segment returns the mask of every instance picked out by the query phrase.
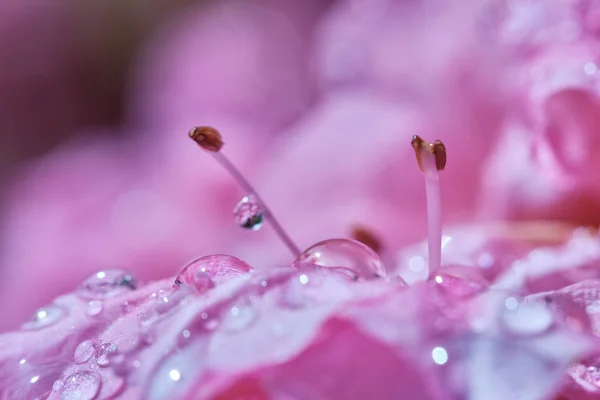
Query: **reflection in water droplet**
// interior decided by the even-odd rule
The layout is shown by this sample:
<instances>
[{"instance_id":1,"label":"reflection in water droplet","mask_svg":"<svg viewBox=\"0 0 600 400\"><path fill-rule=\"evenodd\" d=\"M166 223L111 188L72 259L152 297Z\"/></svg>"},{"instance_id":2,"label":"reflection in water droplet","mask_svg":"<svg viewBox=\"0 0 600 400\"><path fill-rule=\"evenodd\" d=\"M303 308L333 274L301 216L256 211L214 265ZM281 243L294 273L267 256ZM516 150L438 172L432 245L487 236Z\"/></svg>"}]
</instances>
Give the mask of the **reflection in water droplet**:
<instances>
[{"instance_id":1,"label":"reflection in water droplet","mask_svg":"<svg viewBox=\"0 0 600 400\"><path fill-rule=\"evenodd\" d=\"M175 281L175 286L185 285L200 293L210 289L215 285L214 281L225 278L242 275L248 273L252 268L247 264L241 260L233 256L216 254L199 258L193 261L184 268L177 277Z\"/></svg>"},{"instance_id":2,"label":"reflection in water droplet","mask_svg":"<svg viewBox=\"0 0 600 400\"><path fill-rule=\"evenodd\" d=\"M34 315L30 321L24 323L21 327L21 329L28 330L33 330L42 328L50 326L56 323L61 320L66 313L64 309L56 305L48 305L37 310Z\"/></svg>"},{"instance_id":3,"label":"reflection in water droplet","mask_svg":"<svg viewBox=\"0 0 600 400\"><path fill-rule=\"evenodd\" d=\"M318 243L303 252L296 260L294 264L296 266L303 263L309 263L326 267L343 267L351 270L359 276L368 279L374 279L387 276L383 263L377 254L367 246L357 241L348 239L330 239Z\"/></svg>"},{"instance_id":4,"label":"reflection in water droplet","mask_svg":"<svg viewBox=\"0 0 600 400\"><path fill-rule=\"evenodd\" d=\"M103 312L103 305L101 301L96 300L88 301L88 305L86 310L86 314L89 316L96 316Z\"/></svg>"},{"instance_id":5,"label":"reflection in water droplet","mask_svg":"<svg viewBox=\"0 0 600 400\"><path fill-rule=\"evenodd\" d=\"M117 352L117 348L114 344L110 343L104 343L97 347L96 354L96 362L99 366L104 367L108 366L111 362L110 358Z\"/></svg>"},{"instance_id":6,"label":"reflection in water droplet","mask_svg":"<svg viewBox=\"0 0 600 400\"><path fill-rule=\"evenodd\" d=\"M87 340L80 343L76 348L74 352L74 360L76 364L81 364L87 362L92 356L95 352L96 348L96 343L92 340Z\"/></svg>"},{"instance_id":7,"label":"reflection in water droplet","mask_svg":"<svg viewBox=\"0 0 600 400\"><path fill-rule=\"evenodd\" d=\"M64 379L62 386L59 387L60 395L62 400L91 400L96 397L100 390L102 382L101 377L98 373L87 371L81 371L73 374Z\"/></svg>"},{"instance_id":8,"label":"reflection in water droplet","mask_svg":"<svg viewBox=\"0 0 600 400\"><path fill-rule=\"evenodd\" d=\"M246 229L257 230L261 228L264 220L263 211L257 199L254 196L250 195L244 197L239 201L234 210L234 219L238 225Z\"/></svg>"},{"instance_id":9,"label":"reflection in water droplet","mask_svg":"<svg viewBox=\"0 0 600 400\"><path fill-rule=\"evenodd\" d=\"M129 273L125 271L116 269L111 269L97 272L85 280L77 289L77 294L82 297L88 299L99 299L109 297L125 290L134 290L137 285L133 276Z\"/></svg>"}]
</instances>

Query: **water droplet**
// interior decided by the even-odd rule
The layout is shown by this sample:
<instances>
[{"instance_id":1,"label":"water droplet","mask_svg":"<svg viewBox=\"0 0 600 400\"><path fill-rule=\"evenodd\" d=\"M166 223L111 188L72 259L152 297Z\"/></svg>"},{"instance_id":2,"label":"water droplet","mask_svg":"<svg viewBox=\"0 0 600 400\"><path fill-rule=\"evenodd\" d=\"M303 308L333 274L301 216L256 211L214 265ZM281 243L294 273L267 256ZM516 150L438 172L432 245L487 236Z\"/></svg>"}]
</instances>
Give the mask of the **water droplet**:
<instances>
[{"instance_id":1,"label":"water droplet","mask_svg":"<svg viewBox=\"0 0 600 400\"><path fill-rule=\"evenodd\" d=\"M102 383L101 376L97 373L89 371L81 371L73 374L64 379L63 384L59 389L62 400L92 400L98 395Z\"/></svg>"},{"instance_id":2,"label":"water droplet","mask_svg":"<svg viewBox=\"0 0 600 400\"><path fill-rule=\"evenodd\" d=\"M33 316L30 321L24 323L21 327L21 329L28 330L32 330L39 329L50 326L56 323L63 318L66 313L64 309L56 305L48 305L37 310Z\"/></svg>"},{"instance_id":3,"label":"water droplet","mask_svg":"<svg viewBox=\"0 0 600 400\"><path fill-rule=\"evenodd\" d=\"M88 305L86 310L86 314L89 316L96 316L103 312L103 305L101 301L93 300L88 302Z\"/></svg>"},{"instance_id":4,"label":"water droplet","mask_svg":"<svg viewBox=\"0 0 600 400\"><path fill-rule=\"evenodd\" d=\"M436 347L432 350L431 354L434 362L439 365L443 365L447 363L448 359L448 354L445 348L441 347Z\"/></svg>"},{"instance_id":5,"label":"water droplet","mask_svg":"<svg viewBox=\"0 0 600 400\"><path fill-rule=\"evenodd\" d=\"M238 225L246 229L257 230L261 228L264 220L263 211L257 199L254 196L250 195L244 197L239 201L234 210L234 219Z\"/></svg>"},{"instance_id":6,"label":"water droplet","mask_svg":"<svg viewBox=\"0 0 600 400\"><path fill-rule=\"evenodd\" d=\"M135 279L131 274L125 271L116 269L111 269L97 272L88 278L81 284L77 290L77 294L82 297L88 299L99 299L113 296L125 290L134 290L137 286Z\"/></svg>"},{"instance_id":7,"label":"water droplet","mask_svg":"<svg viewBox=\"0 0 600 400\"><path fill-rule=\"evenodd\" d=\"M216 254L199 258L193 261L184 268L177 277L175 281L175 286L184 285L188 286L199 292L203 292L210 289L215 285L214 281L228 277L238 276L248 273L252 268L247 264L241 260L233 256Z\"/></svg>"},{"instance_id":8,"label":"water droplet","mask_svg":"<svg viewBox=\"0 0 600 400\"><path fill-rule=\"evenodd\" d=\"M79 344L76 348L74 352L74 356L75 364L81 364L87 362L94 354L96 350L96 342L92 340L85 340Z\"/></svg>"},{"instance_id":9,"label":"water droplet","mask_svg":"<svg viewBox=\"0 0 600 400\"><path fill-rule=\"evenodd\" d=\"M179 381L181 378L181 373L176 369L171 369L169 372L169 376L171 380L175 381Z\"/></svg>"},{"instance_id":10,"label":"water droplet","mask_svg":"<svg viewBox=\"0 0 600 400\"><path fill-rule=\"evenodd\" d=\"M221 326L221 330L225 332L232 333L240 332L248 327L257 320L258 314L256 301L250 297L244 297L238 301L224 313Z\"/></svg>"},{"instance_id":11,"label":"water droplet","mask_svg":"<svg viewBox=\"0 0 600 400\"><path fill-rule=\"evenodd\" d=\"M349 239L330 239L318 243L303 252L296 260L294 264L310 263L325 267L344 267L351 270L361 277L368 279L382 278L386 276L386 272L383 263L377 254L367 246L357 241Z\"/></svg>"},{"instance_id":12,"label":"water droplet","mask_svg":"<svg viewBox=\"0 0 600 400\"><path fill-rule=\"evenodd\" d=\"M117 348L114 344L110 343L104 343L97 347L96 354L96 362L99 366L104 367L108 366L111 362L110 358L117 352Z\"/></svg>"}]
</instances>

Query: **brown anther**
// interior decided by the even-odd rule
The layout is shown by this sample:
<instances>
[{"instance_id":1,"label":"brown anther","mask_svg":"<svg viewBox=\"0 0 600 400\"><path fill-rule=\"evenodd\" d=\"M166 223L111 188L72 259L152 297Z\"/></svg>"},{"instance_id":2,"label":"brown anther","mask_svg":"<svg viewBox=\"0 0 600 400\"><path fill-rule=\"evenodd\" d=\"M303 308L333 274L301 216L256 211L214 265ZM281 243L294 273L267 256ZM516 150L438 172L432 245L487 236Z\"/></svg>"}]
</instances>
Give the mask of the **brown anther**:
<instances>
[{"instance_id":1,"label":"brown anther","mask_svg":"<svg viewBox=\"0 0 600 400\"><path fill-rule=\"evenodd\" d=\"M436 169L440 171L444 170L447 161L446 154L446 150L444 144L439 140L437 140L433 143L429 143L425 141L420 137L418 135L414 135L411 144L415 151L417 162L421 171L423 172L422 157L422 151L426 151L434 155L435 159Z\"/></svg>"},{"instance_id":2,"label":"brown anther","mask_svg":"<svg viewBox=\"0 0 600 400\"><path fill-rule=\"evenodd\" d=\"M371 248L374 252L378 253L382 250L382 246L381 242L377 236L371 231L365 227L360 225L356 225L352 227L351 238L360 242Z\"/></svg>"},{"instance_id":3,"label":"brown anther","mask_svg":"<svg viewBox=\"0 0 600 400\"><path fill-rule=\"evenodd\" d=\"M224 143L221 135L218 130L212 127L208 126L200 126L192 128L189 132L189 135L199 146L208 151L214 152L218 152L223 147Z\"/></svg>"}]
</instances>

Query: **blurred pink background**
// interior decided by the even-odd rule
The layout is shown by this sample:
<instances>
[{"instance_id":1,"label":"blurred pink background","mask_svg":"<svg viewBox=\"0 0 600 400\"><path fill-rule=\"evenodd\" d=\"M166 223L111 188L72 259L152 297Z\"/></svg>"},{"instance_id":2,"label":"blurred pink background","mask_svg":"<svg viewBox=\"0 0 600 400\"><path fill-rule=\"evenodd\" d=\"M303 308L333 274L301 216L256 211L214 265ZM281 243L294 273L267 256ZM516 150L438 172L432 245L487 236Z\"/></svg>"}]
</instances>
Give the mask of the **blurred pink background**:
<instances>
[{"instance_id":1,"label":"blurred pink background","mask_svg":"<svg viewBox=\"0 0 600 400\"><path fill-rule=\"evenodd\" d=\"M212 125L220 129L226 143L224 151L261 193L290 235L304 248L324 238L351 236L354 225L363 227L381 240L383 257L392 269L397 250L424 237L426 226L423 183L409 142L413 134L445 141L449 161L441 180L444 223L523 219L551 219L597 227L600 222L600 185L595 178L600 137L598 82L600 8L585 0L454 1L416 0L251 0L143 2L50 0L0 1L0 183L0 303L12 305L1 314L0 331L16 327L36 309L97 270L121 265L146 280L175 274L193 257L227 251L258 268L293 261L268 225L256 233L236 227L231 212L244 193L216 162L186 137L192 125Z\"/></svg>"}]
</instances>

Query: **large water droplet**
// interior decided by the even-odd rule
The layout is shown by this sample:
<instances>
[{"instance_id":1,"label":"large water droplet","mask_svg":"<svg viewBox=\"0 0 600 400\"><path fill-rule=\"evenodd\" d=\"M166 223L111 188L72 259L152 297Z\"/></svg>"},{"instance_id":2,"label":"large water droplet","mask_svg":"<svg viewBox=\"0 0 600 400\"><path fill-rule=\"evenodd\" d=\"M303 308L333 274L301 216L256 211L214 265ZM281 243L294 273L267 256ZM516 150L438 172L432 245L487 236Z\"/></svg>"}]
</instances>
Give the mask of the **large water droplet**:
<instances>
[{"instance_id":1,"label":"large water droplet","mask_svg":"<svg viewBox=\"0 0 600 400\"><path fill-rule=\"evenodd\" d=\"M234 210L234 219L238 225L246 229L257 230L261 228L264 218L261 206L257 199L252 194L244 197L239 201Z\"/></svg>"},{"instance_id":2,"label":"large water droplet","mask_svg":"<svg viewBox=\"0 0 600 400\"><path fill-rule=\"evenodd\" d=\"M214 287L214 281L223 278L242 275L253 269L243 261L233 256L216 254L199 258L193 261L184 268L176 278L175 283L177 285L183 284L194 289L198 292L203 292Z\"/></svg>"},{"instance_id":3,"label":"large water droplet","mask_svg":"<svg viewBox=\"0 0 600 400\"><path fill-rule=\"evenodd\" d=\"M96 362L99 366L104 367L110 365L110 358L114 356L117 351L117 347L111 343L104 343L97 347L96 354Z\"/></svg>"},{"instance_id":4,"label":"large water droplet","mask_svg":"<svg viewBox=\"0 0 600 400\"><path fill-rule=\"evenodd\" d=\"M81 371L73 374L64 379L62 385L56 385L55 388L58 388L62 400L91 400L95 398L99 392L102 384L101 376L97 373L89 371Z\"/></svg>"},{"instance_id":5,"label":"large water droplet","mask_svg":"<svg viewBox=\"0 0 600 400\"><path fill-rule=\"evenodd\" d=\"M116 269L98 271L88 278L81 284L77 290L77 294L82 297L88 299L99 299L113 296L125 290L134 290L137 286L136 280L134 278L131 274L125 271Z\"/></svg>"},{"instance_id":6,"label":"large water droplet","mask_svg":"<svg viewBox=\"0 0 600 400\"><path fill-rule=\"evenodd\" d=\"M64 309L56 305L48 305L37 310L31 320L24 323L20 329L31 330L39 329L50 326L56 323L61 320L66 313Z\"/></svg>"},{"instance_id":7,"label":"large water droplet","mask_svg":"<svg viewBox=\"0 0 600 400\"><path fill-rule=\"evenodd\" d=\"M384 277L386 273L383 263L377 254L367 246L357 241L349 239L330 239L318 243L305 250L296 260L294 265L305 263L310 263L321 266L328 267L344 267L353 271L361 277L368 279L372 279Z\"/></svg>"},{"instance_id":8,"label":"large water droplet","mask_svg":"<svg viewBox=\"0 0 600 400\"><path fill-rule=\"evenodd\" d=\"M92 340L87 340L80 343L76 348L74 354L74 359L76 364L81 364L87 362L94 354L96 350L96 342Z\"/></svg>"}]
</instances>

